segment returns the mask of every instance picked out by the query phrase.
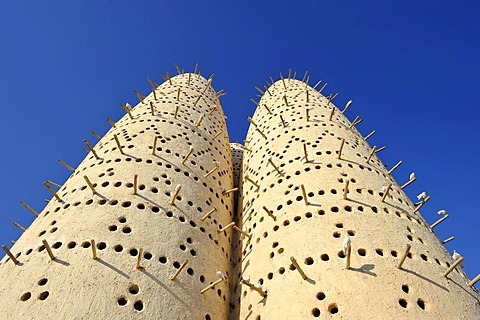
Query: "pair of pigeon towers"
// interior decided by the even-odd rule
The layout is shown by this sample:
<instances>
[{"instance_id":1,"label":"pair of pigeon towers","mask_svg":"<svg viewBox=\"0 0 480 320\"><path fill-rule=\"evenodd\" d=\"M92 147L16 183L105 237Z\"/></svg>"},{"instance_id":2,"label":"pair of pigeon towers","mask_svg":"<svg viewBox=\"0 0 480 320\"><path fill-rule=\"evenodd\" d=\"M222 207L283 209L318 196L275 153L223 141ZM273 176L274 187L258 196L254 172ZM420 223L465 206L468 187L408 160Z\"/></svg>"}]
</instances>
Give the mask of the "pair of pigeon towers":
<instances>
[{"instance_id":1,"label":"pair of pigeon towers","mask_svg":"<svg viewBox=\"0 0 480 320\"><path fill-rule=\"evenodd\" d=\"M355 127L361 120L349 121L344 114L351 101L341 111L333 103L335 96L322 96L326 84L309 85L307 76L301 81L289 76L267 84L257 105L244 145L230 143L220 100L222 92L215 92L209 79L179 69L179 76L168 76L160 86L149 79L153 91L145 97L137 92L140 102L134 108L123 106L126 113L117 123L108 119L111 127L104 137L96 136L96 143L85 140L88 156L75 168L59 161L71 174L63 186L47 180L45 186L53 196L41 213L22 203L36 218L28 228L14 223L23 233L10 249L3 245L6 254L0 263L0 319L303 319L318 318L357 319L480 319L480 298L474 286L479 277L470 281L461 270L462 257L453 260L433 230L446 216L429 226L418 212L428 199L414 205L402 190L416 178L401 186L391 176L401 162L390 169L386 168L376 155L381 149L371 148Z\"/></svg>"}]
</instances>

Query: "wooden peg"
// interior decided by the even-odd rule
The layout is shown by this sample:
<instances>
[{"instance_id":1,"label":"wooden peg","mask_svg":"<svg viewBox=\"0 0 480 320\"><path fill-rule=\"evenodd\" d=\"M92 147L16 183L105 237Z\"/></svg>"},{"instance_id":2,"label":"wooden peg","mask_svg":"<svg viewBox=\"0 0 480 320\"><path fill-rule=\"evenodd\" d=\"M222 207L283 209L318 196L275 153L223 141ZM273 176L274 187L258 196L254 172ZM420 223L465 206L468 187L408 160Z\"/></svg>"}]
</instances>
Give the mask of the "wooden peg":
<instances>
[{"instance_id":1,"label":"wooden peg","mask_svg":"<svg viewBox=\"0 0 480 320\"><path fill-rule=\"evenodd\" d=\"M258 86L255 86L255 88L259 93L263 95L265 92L261 90Z\"/></svg>"},{"instance_id":2,"label":"wooden peg","mask_svg":"<svg viewBox=\"0 0 480 320\"><path fill-rule=\"evenodd\" d=\"M137 97L142 104L144 104L144 100L145 98L141 93L136 90L134 90L134 91L137 96Z\"/></svg>"},{"instance_id":3,"label":"wooden peg","mask_svg":"<svg viewBox=\"0 0 480 320\"><path fill-rule=\"evenodd\" d=\"M309 103L309 92L307 88L306 93L306 102Z\"/></svg>"},{"instance_id":4,"label":"wooden peg","mask_svg":"<svg viewBox=\"0 0 480 320\"><path fill-rule=\"evenodd\" d=\"M260 288L257 287L251 283L243 279L242 278L241 282L257 292L263 297L264 297L268 294Z\"/></svg>"},{"instance_id":5,"label":"wooden peg","mask_svg":"<svg viewBox=\"0 0 480 320\"><path fill-rule=\"evenodd\" d=\"M283 98L287 107L288 105L289 107L286 95L284 95Z\"/></svg>"},{"instance_id":6,"label":"wooden peg","mask_svg":"<svg viewBox=\"0 0 480 320\"><path fill-rule=\"evenodd\" d=\"M375 146L374 146L369 155L366 161L366 163L369 163L375 153L377 147Z\"/></svg>"},{"instance_id":7,"label":"wooden peg","mask_svg":"<svg viewBox=\"0 0 480 320\"><path fill-rule=\"evenodd\" d=\"M291 71L293 70L289 69L288 74L288 81L290 81L291 77Z\"/></svg>"},{"instance_id":8,"label":"wooden peg","mask_svg":"<svg viewBox=\"0 0 480 320\"><path fill-rule=\"evenodd\" d=\"M386 189L382 197L382 198L381 202L385 202L386 197L387 197L389 192L393 185L392 184L391 182Z\"/></svg>"},{"instance_id":9,"label":"wooden peg","mask_svg":"<svg viewBox=\"0 0 480 320\"><path fill-rule=\"evenodd\" d=\"M378 153L386 149L386 146L384 146L382 147L377 149L376 152L377 153Z\"/></svg>"},{"instance_id":10,"label":"wooden peg","mask_svg":"<svg viewBox=\"0 0 480 320\"><path fill-rule=\"evenodd\" d=\"M321 84L322 80L320 80L314 85L313 89L316 89L318 86L319 85Z\"/></svg>"},{"instance_id":11,"label":"wooden peg","mask_svg":"<svg viewBox=\"0 0 480 320\"><path fill-rule=\"evenodd\" d=\"M22 201L20 201L20 204L23 206L29 211L36 217L38 217L39 214L33 209L24 202Z\"/></svg>"},{"instance_id":12,"label":"wooden peg","mask_svg":"<svg viewBox=\"0 0 480 320\"><path fill-rule=\"evenodd\" d=\"M204 118L205 114L201 114L195 125L196 128L198 128L202 122Z\"/></svg>"},{"instance_id":13,"label":"wooden peg","mask_svg":"<svg viewBox=\"0 0 480 320\"><path fill-rule=\"evenodd\" d=\"M213 214L216 210L216 208L214 208L212 209L199 219L202 221L206 220L207 218Z\"/></svg>"},{"instance_id":14,"label":"wooden peg","mask_svg":"<svg viewBox=\"0 0 480 320\"><path fill-rule=\"evenodd\" d=\"M202 294L206 292L210 289L215 287L217 285L225 280L225 278L221 278L217 280L212 283L200 291L201 295Z\"/></svg>"},{"instance_id":15,"label":"wooden peg","mask_svg":"<svg viewBox=\"0 0 480 320\"><path fill-rule=\"evenodd\" d=\"M280 118L282 123L285 128L286 126L286 124L282 116L280 114Z\"/></svg>"},{"instance_id":16,"label":"wooden peg","mask_svg":"<svg viewBox=\"0 0 480 320\"><path fill-rule=\"evenodd\" d=\"M101 137L96 133L92 130L90 130L90 132L93 136L99 140L101 140Z\"/></svg>"},{"instance_id":17,"label":"wooden peg","mask_svg":"<svg viewBox=\"0 0 480 320\"><path fill-rule=\"evenodd\" d=\"M215 167L204 175L204 178L206 178L216 171L219 167L218 163Z\"/></svg>"},{"instance_id":18,"label":"wooden peg","mask_svg":"<svg viewBox=\"0 0 480 320\"><path fill-rule=\"evenodd\" d=\"M188 77L187 85L190 86L191 78L191 72L190 74L189 72Z\"/></svg>"},{"instance_id":19,"label":"wooden peg","mask_svg":"<svg viewBox=\"0 0 480 320\"><path fill-rule=\"evenodd\" d=\"M45 182L43 184L47 189L59 202L63 202L63 201L53 189Z\"/></svg>"},{"instance_id":20,"label":"wooden peg","mask_svg":"<svg viewBox=\"0 0 480 320\"><path fill-rule=\"evenodd\" d=\"M305 143L303 143L303 147L304 155L305 163L307 163L311 161L309 160L308 157L307 147Z\"/></svg>"},{"instance_id":21,"label":"wooden peg","mask_svg":"<svg viewBox=\"0 0 480 320\"><path fill-rule=\"evenodd\" d=\"M407 257L408 254L411 248L411 245L409 244L407 244L406 249L402 257L397 266L398 269L401 269L404 262Z\"/></svg>"},{"instance_id":22,"label":"wooden peg","mask_svg":"<svg viewBox=\"0 0 480 320\"><path fill-rule=\"evenodd\" d=\"M442 244L445 244L453 240L454 240L454 236L452 236L448 238L443 241L442 240Z\"/></svg>"},{"instance_id":23,"label":"wooden peg","mask_svg":"<svg viewBox=\"0 0 480 320\"><path fill-rule=\"evenodd\" d=\"M250 179L248 175L245 175L244 178L245 180L250 182L251 183L258 189L259 189L259 187L258 183L257 183L251 179Z\"/></svg>"},{"instance_id":24,"label":"wooden peg","mask_svg":"<svg viewBox=\"0 0 480 320\"><path fill-rule=\"evenodd\" d=\"M194 105L195 107L200 100L202 96L201 93L197 98L194 103Z\"/></svg>"},{"instance_id":25,"label":"wooden peg","mask_svg":"<svg viewBox=\"0 0 480 320\"><path fill-rule=\"evenodd\" d=\"M412 178L414 179L411 179L405 183L405 184L401 186L401 189L403 189L411 184L416 181L416 177Z\"/></svg>"},{"instance_id":26,"label":"wooden peg","mask_svg":"<svg viewBox=\"0 0 480 320\"><path fill-rule=\"evenodd\" d=\"M112 128L115 128L115 123L108 117L106 117L107 122L111 125Z\"/></svg>"},{"instance_id":27,"label":"wooden peg","mask_svg":"<svg viewBox=\"0 0 480 320\"><path fill-rule=\"evenodd\" d=\"M251 123L253 126L257 127L257 125L253 120L251 117L247 117L247 121Z\"/></svg>"},{"instance_id":28,"label":"wooden peg","mask_svg":"<svg viewBox=\"0 0 480 320\"><path fill-rule=\"evenodd\" d=\"M120 152L120 154L124 155L122 154L124 154L122 147L120 143L117 135L115 134L114 133L114 138L116 142L118 148Z\"/></svg>"},{"instance_id":29,"label":"wooden peg","mask_svg":"<svg viewBox=\"0 0 480 320\"><path fill-rule=\"evenodd\" d=\"M152 91L154 98L155 102L157 100L156 91L156 89L152 90ZM151 101L150 103L152 103Z\"/></svg>"},{"instance_id":30,"label":"wooden peg","mask_svg":"<svg viewBox=\"0 0 480 320\"><path fill-rule=\"evenodd\" d=\"M137 195L138 193L138 174L136 174L134 175L133 188L133 195Z\"/></svg>"},{"instance_id":31,"label":"wooden peg","mask_svg":"<svg viewBox=\"0 0 480 320\"><path fill-rule=\"evenodd\" d=\"M222 194L225 195L229 195L231 193L236 192L240 189L237 187L234 188L222 191Z\"/></svg>"},{"instance_id":32,"label":"wooden peg","mask_svg":"<svg viewBox=\"0 0 480 320\"><path fill-rule=\"evenodd\" d=\"M272 114L272 112L270 108L265 104L263 104L263 105L266 109L269 114Z\"/></svg>"},{"instance_id":33,"label":"wooden peg","mask_svg":"<svg viewBox=\"0 0 480 320\"><path fill-rule=\"evenodd\" d=\"M359 119L357 116L356 122L355 120L350 126L350 128L352 128L359 124L363 121L363 119Z\"/></svg>"},{"instance_id":34,"label":"wooden peg","mask_svg":"<svg viewBox=\"0 0 480 320\"><path fill-rule=\"evenodd\" d=\"M179 75L181 74L181 71L178 65L178 64L175 63L174 65Z\"/></svg>"},{"instance_id":35,"label":"wooden peg","mask_svg":"<svg viewBox=\"0 0 480 320\"><path fill-rule=\"evenodd\" d=\"M376 130L373 130L372 132L367 135L364 139L365 142L368 138L369 138L376 133Z\"/></svg>"},{"instance_id":36,"label":"wooden peg","mask_svg":"<svg viewBox=\"0 0 480 320\"><path fill-rule=\"evenodd\" d=\"M185 163L194 151L194 150L193 146L189 146L189 151L185 157L183 158L182 163L182 164L186 164Z\"/></svg>"},{"instance_id":37,"label":"wooden peg","mask_svg":"<svg viewBox=\"0 0 480 320\"><path fill-rule=\"evenodd\" d=\"M271 76L269 78L271 82L273 87L276 88L275 83L275 82ZM267 83L268 85L268 82Z\"/></svg>"},{"instance_id":38,"label":"wooden peg","mask_svg":"<svg viewBox=\"0 0 480 320\"><path fill-rule=\"evenodd\" d=\"M343 200L347 200L348 199L348 195L349 189L348 190L349 184L350 181L348 180L346 180L343 194Z\"/></svg>"},{"instance_id":39,"label":"wooden peg","mask_svg":"<svg viewBox=\"0 0 480 320\"><path fill-rule=\"evenodd\" d=\"M177 119L178 114L179 110L179 105L176 105L174 114L174 118Z\"/></svg>"},{"instance_id":40,"label":"wooden peg","mask_svg":"<svg viewBox=\"0 0 480 320\"><path fill-rule=\"evenodd\" d=\"M72 171L70 172L75 172L75 169L67 164L63 161L62 160L58 160L58 164L59 163L68 170Z\"/></svg>"},{"instance_id":41,"label":"wooden peg","mask_svg":"<svg viewBox=\"0 0 480 320\"><path fill-rule=\"evenodd\" d=\"M390 175L403 163L403 161L399 161L395 166L390 169L387 173Z\"/></svg>"},{"instance_id":42,"label":"wooden peg","mask_svg":"<svg viewBox=\"0 0 480 320\"><path fill-rule=\"evenodd\" d=\"M91 241L92 254L92 258L93 260L97 260L96 246L95 241L96 240L92 239L91 239L90 243Z\"/></svg>"},{"instance_id":43,"label":"wooden peg","mask_svg":"<svg viewBox=\"0 0 480 320\"><path fill-rule=\"evenodd\" d=\"M223 130L221 130L218 132L213 136L212 135L212 140L214 140L220 136L223 132Z\"/></svg>"},{"instance_id":44,"label":"wooden peg","mask_svg":"<svg viewBox=\"0 0 480 320\"><path fill-rule=\"evenodd\" d=\"M480 282L480 274L478 275L474 278L474 279L470 281L467 285L472 288L479 280Z\"/></svg>"},{"instance_id":45,"label":"wooden peg","mask_svg":"<svg viewBox=\"0 0 480 320\"><path fill-rule=\"evenodd\" d=\"M432 197L428 196L417 206L416 206L413 212L413 213L417 213L430 199Z\"/></svg>"},{"instance_id":46,"label":"wooden peg","mask_svg":"<svg viewBox=\"0 0 480 320\"><path fill-rule=\"evenodd\" d=\"M343 137L342 139L338 153L338 159L341 159L342 153L343 148L345 143L345 139Z\"/></svg>"},{"instance_id":47,"label":"wooden peg","mask_svg":"<svg viewBox=\"0 0 480 320\"><path fill-rule=\"evenodd\" d=\"M230 223L224 227L216 231L219 233L221 233L227 230L235 225L235 222L232 222Z\"/></svg>"},{"instance_id":48,"label":"wooden peg","mask_svg":"<svg viewBox=\"0 0 480 320\"><path fill-rule=\"evenodd\" d=\"M62 186L50 180L46 180L47 183L55 187L59 188L63 187Z\"/></svg>"},{"instance_id":49,"label":"wooden peg","mask_svg":"<svg viewBox=\"0 0 480 320\"><path fill-rule=\"evenodd\" d=\"M332 108L329 118L329 121L332 121L333 116L335 111L335 107L333 105Z\"/></svg>"},{"instance_id":50,"label":"wooden peg","mask_svg":"<svg viewBox=\"0 0 480 320\"><path fill-rule=\"evenodd\" d=\"M238 227L239 226L234 225L233 228L233 229L242 234L250 239L251 239L251 235L246 232Z\"/></svg>"},{"instance_id":51,"label":"wooden peg","mask_svg":"<svg viewBox=\"0 0 480 320\"><path fill-rule=\"evenodd\" d=\"M122 104L124 103L120 103L121 108L128 114L130 119L133 119L133 117L131 113L131 111L129 107L130 105L127 103L126 107L125 105Z\"/></svg>"},{"instance_id":52,"label":"wooden peg","mask_svg":"<svg viewBox=\"0 0 480 320\"><path fill-rule=\"evenodd\" d=\"M351 253L351 246L348 246L346 252L346 269L350 269Z\"/></svg>"},{"instance_id":53,"label":"wooden peg","mask_svg":"<svg viewBox=\"0 0 480 320\"><path fill-rule=\"evenodd\" d=\"M27 230L18 223L14 221L13 224L15 226L21 230L23 232L24 232Z\"/></svg>"},{"instance_id":54,"label":"wooden peg","mask_svg":"<svg viewBox=\"0 0 480 320\"><path fill-rule=\"evenodd\" d=\"M329 83L325 83L318 92L320 93L325 89L328 84Z\"/></svg>"},{"instance_id":55,"label":"wooden peg","mask_svg":"<svg viewBox=\"0 0 480 320\"><path fill-rule=\"evenodd\" d=\"M275 221L276 221L276 218L274 214L273 216L273 212L269 210L266 206L261 207L264 209L262 210L265 210L270 217Z\"/></svg>"},{"instance_id":56,"label":"wooden peg","mask_svg":"<svg viewBox=\"0 0 480 320\"><path fill-rule=\"evenodd\" d=\"M302 276L303 280L306 280L307 278L306 274L303 271L296 260L292 255L290 258L290 259L292 263L300 274Z\"/></svg>"},{"instance_id":57,"label":"wooden peg","mask_svg":"<svg viewBox=\"0 0 480 320\"><path fill-rule=\"evenodd\" d=\"M171 278L170 276L170 280L174 281L178 276L181 272L186 266L188 264L188 260L185 260L185 261L175 273Z\"/></svg>"},{"instance_id":58,"label":"wooden peg","mask_svg":"<svg viewBox=\"0 0 480 320\"><path fill-rule=\"evenodd\" d=\"M308 71L306 71L303 77L302 82L305 82L307 78L308 74Z\"/></svg>"},{"instance_id":59,"label":"wooden peg","mask_svg":"<svg viewBox=\"0 0 480 320\"><path fill-rule=\"evenodd\" d=\"M272 95L267 86L264 86L265 91L266 91L271 97Z\"/></svg>"},{"instance_id":60,"label":"wooden peg","mask_svg":"<svg viewBox=\"0 0 480 320\"><path fill-rule=\"evenodd\" d=\"M464 259L464 257L459 257L458 259L453 262L451 266L447 269L443 275L445 277L446 277L461 263Z\"/></svg>"},{"instance_id":61,"label":"wooden peg","mask_svg":"<svg viewBox=\"0 0 480 320\"><path fill-rule=\"evenodd\" d=\"M179 101L181 91L180 87L177 92L177 101Z\"/></svg>"},{"instance_id":62,"label":"wooden peg","mask_svg":"<svg viewBox=\"0 0 480 320\"><path fill-rule=\"evenodd\" d=\"M327 106L330 105L330 104L332 100L333 96L331 93L328 97Z\"/></svg>"},{"instance_id":63,"label":"wooden peg","mask_svg":"<svg viewBox=\"0 0 480 320\"><path fill-rule=\"evenodd\" d=\"M202 92L203 93L205 93L210 86L211 86L212 80L210 77L207 81L207 83L205 87Z\"/></svg>"},{"instance_id":64,"label":"wooden peg","mask_svg":"<svg viewBox=\"0 0 480 320\"><path fill-rule=\"evenodd\" d=\"M93 194L96 194L97 193L94 187L94 186L86 175L83 176L84 180L88 183L87 184L91 190Z\"/></svg>"},{"instance_id":65,"label":"wooden peg","mask_svg":"<svg viewBox=\"0 0 480 320\"><path fill-rule=\"evenodd\" d=\"M2 248L9 257L14 264L17 265L19 262L15 257L5 245L2 245Z\"/></svg>"},{"instance_id":66,"label":"wooden peg","mask_svg":"<svg viewBox=\"0 0 480 320\"><path fill-rule=\"evenodd\" d=\"M142 268L140 264L141 264L141 260L143 253L143 249L141 248L140 247L137 258L136 265L135 269L137 270Z\"/></svg>"},{"instance_id":67,"label":"wooden peg","mask_svg":"<svg viewBox=\"0 0 480 320\"><path fill-rule=\"evenodd\" d=\"M153 91L158 87L158 86L159 85L154 82L148 77L147 76L147 80L151 86Z\"/></svg>"},{"instance_id":68,"label":"wooden peg","mask_svg":"<svg viewBox=\"0 0 480 320\"><path fill-rule=\"evenodd\" d=\"M280 77L282 82L285 89L286 91L287 88L283 77L282 73L280 73Z\"/></svg>"},{"instance_id":69,"label":"wooden peg","mask_svg":"<svg viewBox=\"0 0 480 320\"><path fill-rule=\"evenodd\" d=\"M301 184L301 188L305 204L306 205L308 206L309 204L307 197L306 191L304 186L305 185Z\"/></svg>"},{"instance_id":70,"label":"wooden peg","mask_svg":"<svg viewBox=\"0 0 480 320\"><path fill-rule=\"evenodd\" d=\"M91 153L92 151L92 153L96 159L99 159L99 157L95 150L93 148L90 144L85 138L83 141L86 145L90 151Z\"/></svg>"},{"instance_id":71,"label":"wooden peg","mask_svg":"<svg viewBox=\"0 0 480 320\"><path fill-rule=\"evenodd\" d=\"M182 185L178 184L175 189L175 192L173 196L170 201L170 204L173 205L175 204L176 197L177 197L181 190L181 186Z\"/></svg>"},{"instance_id":72,"label":"wooden peg","mask_svg":"<svg viewBox=\"0 0 480 320\"><path fill-rule=\"evenodd\" d=\"M255 126L256 131L258 131L262 136L263 137L266 139L267 139L267 136L265 134L260 128L256 127Z\"/></svg>"},{"instance_id":73,"label":"wooden peg","mask_svg":"<svg viewBox=\"0 0 480 320\"><path fill-rule=\"evenodd\" d=\"M241 145L239 146L242 150L251 152L252 150L245 146Z\"/></svg>"},{"instance_id":74,"label":"wooden peg","mask_svg":"<svg viewBox=\"0 0 480 320\"><path fill-rule=\"evenodd\" d=\"M150 107L151 115L153 116L155 114L154 111L154 107L153 102L150 102Z\"/></svg>"},{"instance_id":75,"label":"wooden peg","mask_svg":"<svg viewBox=\"0 0 480 320\"><path fill-rule=\"evenodd\" d=\"M274 168L277 172L277 173L281 174L281 172L279 168L279 167L276 166L273 162L271 156L268 160L268 161Z\"/></svg>"},{"instance_id":76,"label":"wooden peg","mask_svg":"<svg viewBox=\"0 0 480 320\"><path fill-rule=\"evenodd\" d=\"M309 115L310 110L312 110L312 108L305 108L306 114L306 121L308 122L310 117L310 113Z\"/></svg>"},{"instance_id":77,"label":"wooden peg","mask_svg":"<svg viewBox=\"0 0 480 320\"><path fill-rule=\"evenodd\" d=\"M349 126L349 128L353 128L358 120L359 120L359 116L357 116L354 120Z\"/></svg>"},{"instance_id":78,"label":"wooden peg","mask_svg":"<svg viewBox=\"0 0 480 320\"><path fill-rule=\"evenodd\" d=\"M45 240L42 240L42 242L51 260L55 260L55 256L54 256L50 246L47 241L47 240L43 239Z\"/></svg>"},{"instance_id":79,"label":"wooden peg","mask_svg":"<svg viewBox=\"0 0 480 320\"><path fill-rule=\"evenodd\" d=\"M343 114L346 112L351 105L352 104L352 100L349 100L342 111L340 112Z\"/></svg>"},{"instance_id":80,"label":"wooden peg","mask_svg":"<svg viewBox=\"0 0 480 320\"><path fill-rule=\"evenodd\" d=\"M194 71L194 74L196 74L198 70L198 63L196 63Z\"/></svg>"},{"instance_id":81,"label":"wooden peg","mask_svg":"<svg viewBox=\"0 0 480 320\"><path fill-rule=\"evenodd\" d=\"M155 136L154 139L152 151L152 155L156 155L157 142L158 138L159 137Z\"/></svg>"},{"instance_id":82,"label":"wooden peg","mask_svg":"<svg viewBox=\"0 0 480 320\"><path fill-rule=\"evenodd\" d=\"M445 215L430 226L430 229L433 231L434 228L439 224L448 218L450 216L447 214Z\"/></svg>"},{"instance_id":83,"label":"wooden peg","mask_svg":"<svg viewBox=\"0 0 480 320\"><path fill-rule=\"evenodd\" d=\"M173 85L171 79L169 72L166 72L165 75L165 79L168 80L169 84L172 85Z\"/></svg>"}]
</instances>

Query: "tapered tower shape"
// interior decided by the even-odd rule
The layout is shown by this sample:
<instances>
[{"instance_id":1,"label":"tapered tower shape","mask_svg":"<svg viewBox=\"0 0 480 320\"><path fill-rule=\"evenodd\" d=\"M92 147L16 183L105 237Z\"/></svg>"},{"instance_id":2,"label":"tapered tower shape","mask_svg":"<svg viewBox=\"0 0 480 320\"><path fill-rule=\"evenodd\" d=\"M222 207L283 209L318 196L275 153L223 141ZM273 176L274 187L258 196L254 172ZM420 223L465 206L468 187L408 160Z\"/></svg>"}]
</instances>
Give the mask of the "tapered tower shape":
<instances>
[{"instance_id":1,"label":"tapered tower shape","mask_svg":"<svg viewBox=\"0 0 480 320\"><path fill-rule=\"evenodd\" d=\"M355 127L330 100L304 82L292 79L283 79L271 85L263 95L252 118L247 140L243 161L243 206L241 221L253 238L243 240L243 254L238 260L243 269L237 273L240 291L238 300L241 304L240 319L307 319L315 317L348 319L480 319L479 296L475 290L467 285L468 280L459 268L444 276L453 262L447 251L411 201L377 157L375 147L371 148ZM251 287L258 284L259 291Z\"/></svg>"},{"instance_id":2,"label":"tapered tower shape","mask_svg":"<svg viewBox=\"0 0 480 320\"><path fill-rule=\"evenodd\" d=\"M223 111L211 83L197 74L182 74L166 80L161 86L151 83L155 90L146 97L138 94L141 101L134 109L124 108L128 113L114 125L97 144L50 201L11 249L15 262L6 255L0 263L0 319L227 319L229 315L231 250L231 229L221 232L217 231L232 221L234 208L232 192L233 182L231 154Z\"/></svg>"}]
</instances>

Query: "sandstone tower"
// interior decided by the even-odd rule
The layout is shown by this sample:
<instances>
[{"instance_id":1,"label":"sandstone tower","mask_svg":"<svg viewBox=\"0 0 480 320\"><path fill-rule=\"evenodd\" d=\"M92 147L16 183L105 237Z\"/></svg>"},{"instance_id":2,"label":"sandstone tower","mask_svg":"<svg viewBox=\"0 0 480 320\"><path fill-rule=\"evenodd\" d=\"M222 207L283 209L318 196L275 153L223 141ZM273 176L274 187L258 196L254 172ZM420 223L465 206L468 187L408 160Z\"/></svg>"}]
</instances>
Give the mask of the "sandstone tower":
<instances>
[{"instance_id":1,"label":"sandstone tower","mask_svg":"<svg viewBox=\"0 0 480 320\"><path fill-rule=\"evenodd\" d=\"M445 278L444 274L452 263L452 258L418 211L423 204L414 205L395 181L389 171L376 156L376 147L371 148L355 127L359 119L350 122L332 102L333 96L326 97L321 94L325 85L318 91L303 82L288 78L272 83L263 95L253 116L246 140L247 151L243 155L243 180L241 220L252 237L243 241L243 251L237 262L242 266L237 275L241 292L237 292L237 301L241 302L240 319L299 319L322 318L355 319L480 319L479 294L467 285L468 279L457 269Z\"/></svg>"},{"instance_id":2,"label":"sandstone tower","mask_svg":"<svg viewBox=\"0 0 480 320\"><path fill-rule=\"evenodd\" d=\"M343 114L350 104L340 111L333 103L334 96L322 96L325 85L312 86L290 77L271 83L264 93L252 118L245 145L230 143L218 92L199 74L180 71L173 78L167 74L162 86L150 81L152 92L146 97L137 92L140 102L133 108L124 104L125 116L115 123L109 119L111 129L95 143L86 141L88 155L76 169L62 162L72 173L63 186L50 181L44 183L53 195L46 207L39 213L24 204L37 217L30 226L18 226L24 232L0 262L0 319L302 319L323 318L356 319L476 319L480 317L480 298L473 284L456 264L434 232L435 225L428 225L419 213L428 198L415 205L403 191L415 178L400 187L391 176L396 167L386 169L376 155L380 149L372 148L354 127L362 120L349 121Z\"/></svg>"},{"instance_id":3,"label":"sandstone tower","mask_svg":"<svg viewBox=\"0 0 480 320\"><path fill-rule=\"evenodd\" d=\"M141 101L134 109L125 108L127 114L115 124L96 145L49 202L10 250L16 263L6 256L0 263L0 315L4 319L228 319L230 298L231 230L216 232L232 220L234 209L233 198L230 190L233 186L231 154L224 116L217 95L208 81L197 74L180 74L158 86L152 82L154 89L146 98L139 94ZM199 293L213 281L217 285L203 293ZM55 185L47 184L52 191Z\"/></svg>"}]
</instances>

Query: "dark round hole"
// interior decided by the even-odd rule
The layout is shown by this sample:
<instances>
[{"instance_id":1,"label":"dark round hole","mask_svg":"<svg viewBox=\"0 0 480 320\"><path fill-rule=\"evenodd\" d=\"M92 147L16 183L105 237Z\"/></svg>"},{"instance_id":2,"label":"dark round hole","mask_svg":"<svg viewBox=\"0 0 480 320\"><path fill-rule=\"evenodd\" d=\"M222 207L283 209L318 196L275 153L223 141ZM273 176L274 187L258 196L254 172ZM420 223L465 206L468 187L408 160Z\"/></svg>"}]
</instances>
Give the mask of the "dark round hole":
<instances>
[{"instance_id":1,"label":"dark round hole","mask_svg":"<svg viewBox=\"0 0 480 320\"><path fill-rule=\"evenodd\" d=\"M132 284L129 288L129 292L132 294L137 294L139 292L139 288L138 285L134 284Z\"/></svg>"},{"instance_id":2,"label":"dark round hole","mask_svg":"<svg viewBox=\"0 0 480 320\"><path fill-rule=\"evenodd\" d=\"M166 264L167 262L167 258L163 256L159 258L159 262L163 264Z\"/></svg>"},{"instance_id":3,"label":"dark round hole","mask_svg":"<svg viewBox=\"0 0 480 320\"><path fill-rule=\"evenodd\" d=\"M402 306L404 308L408 307L407 306L407 301L404 299L399 299L399 303L401 307Z\"/></svg>"},{"instance_id":4,"label":"dark round hole","mask_svg":"<svg viewBox=\"0 0 480 320\"><path fill-rule=\"evenodd\" d=\"M125 306L127 303L127 299L123 297L119 297L117 301L118 305L123 306Z\"/></svg>"},{"instance_id":5,"label":"dark round hole","mask_svg":"<svg viewBox=\"0 0 480 320\"><path fill-rule=\"evenodd\" d=\"M408 293L409 292L409 288L408 285L402 285L402 291L405 291L403 292Z\"/></svg>"},{"instance_id":6,"label":"dark round hole","mask_svg":"<svg viewBox=\"0 0 480 320\"><path fill-rule=\"evenodd\" d=\"M143 302L139 300L140 301L136 301L134 304L134 309L138 311L142 311L144 307Z\"/></svg>"},{"instance_id":7,"label":"dark round hole","mask_svg":"<svg viewBox=\"0 0 480 320\"><path fill-rule=\"evenodd\" d=\"M122 252L123 250L123 246L121 245L115 245L114 248L115 251L118 252Z\"/></svg>"},{"instance_id":8,"label":"dark round hole","mask_svg":"<svg viewBox=\"0 0 480 320\"><path fill-rule=\"evenodd\" d=\"M39 300L44 300L48 298L49 294L49 292L47 291L43 291L45 292L40 293L38 297Z\"/></svg>"},{"instance_id":9,"label":"dark round hole","mask_svg":"<svg viewBox=\"0 0 480 320\"><path fill-rule=\"evenodd\" d=\"M38 281L38 285L42 286L46 284L48 281L48 279L44 278L43 278Z\"/></svg>"},{"instance_id":10,"label":"dark round hole","mask_svg":"<svg viewBox=\"0 0 480 320\"><path fill-rule=\"evenodd\" d=\"M29 292L24 293L21 297L20 296L21 301L26 301L30 299L31 297L31 293Z\"/></svg>"},{"instance_id":11,"label":"dark round hole","mask_svg":"<svg viewBox=\"0 0 480 320\"><path fill-rule=\"evenodd\" d=\"M419 298L417 301L417 305L423 310L425 310L425 302L421 299Z\"/></svg>"},{"instance_id":12,"label":"dark round hole","mask_svg":"<svg viewBox=\"0 0 480 320\"><path fill-rule=\"evenodd\" d=\"M318 308L314 308L313 310L312 308L312 315L315 317L320 317L321 312L320 311Z\"/></svg>"},{"instance_id":13,"label":"dark round hole","mask_svg":"<svg viewBox=\"0 0 480 320\"><path fill-rule=\"evenodd\" d=\"M326 296L325 293L321 292L318 292L316 296L318 300L324 300Z\"/></svg>"},{"instance_id":14,"label":"dark round hole","mask_svg":"<svg viewBox=\"0 0 480 320\"><path fill-rule=\"evenodd\" d=\"M331 304L330 306L329 304L328 310L331 314L335 314L338 313L338 306L337 308L336 304Z\"/></svg>"}]
</instances>

